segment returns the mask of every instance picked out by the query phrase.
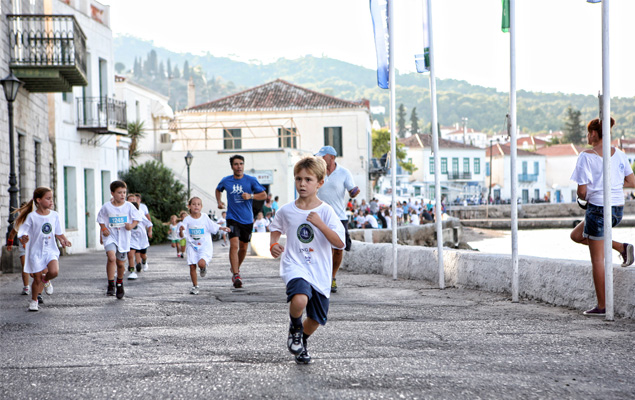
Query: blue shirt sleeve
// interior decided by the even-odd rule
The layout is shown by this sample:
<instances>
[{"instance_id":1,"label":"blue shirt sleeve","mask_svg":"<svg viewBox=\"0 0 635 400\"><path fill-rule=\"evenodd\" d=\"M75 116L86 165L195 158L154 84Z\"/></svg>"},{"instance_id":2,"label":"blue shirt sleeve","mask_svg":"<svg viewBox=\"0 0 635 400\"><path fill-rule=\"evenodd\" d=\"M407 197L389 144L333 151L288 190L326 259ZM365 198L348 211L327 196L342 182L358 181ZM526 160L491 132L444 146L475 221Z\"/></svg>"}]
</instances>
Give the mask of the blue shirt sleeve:
<instances>
[{"instance_id":1,"label":"blue shirt sleeve","mask_svg":"<svg viewBox=\"0 0 635 400\"><path fill-rule=\"evenodd\" d=\"M266 190L258 181L257 178L253 177L251 177L252 179L252 184L251 182L252 189L252 193L254 194L262 192Z\"/></svg>"},{"instance_id":2,"label":"blue shirt sleeve","mask_svg":"<svg viewBox=\"0 0 635 400\"><path fill-rule=\"evenodd\" d=\"M221 192L223 192L225 188L225 182L227 178L225 176L219 183L216 189L217 190Z\"/></svg>"}]
</instances>

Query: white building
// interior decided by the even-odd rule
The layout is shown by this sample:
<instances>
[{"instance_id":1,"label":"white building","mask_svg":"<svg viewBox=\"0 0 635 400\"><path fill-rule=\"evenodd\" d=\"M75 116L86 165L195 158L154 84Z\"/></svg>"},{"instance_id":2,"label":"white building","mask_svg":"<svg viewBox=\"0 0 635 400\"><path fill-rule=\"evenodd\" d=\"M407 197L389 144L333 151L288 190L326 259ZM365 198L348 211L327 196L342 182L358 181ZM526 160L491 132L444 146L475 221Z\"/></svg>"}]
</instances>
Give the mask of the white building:
<instances>
[{"instance_id":1,"label":"white building","mask_svg":"<svg viewBox=\"0 0 635 400\"><path fill-rule=\"evenodd\" d=\"M144 133L142 138L137 145L139 156L135 158L135 163L139 165L150 160L156 160L161 161L161 152L172 148L172 138L169 129L169 123L174 117L174 112L168 104L168 97L136 83L127 78L120 76L115 76L115 98L126 103L127 107L127 116L128 122L143 122Z\"/></svg>"},{"instance_id":2,"label":"white building","mask_svg":"<svg viewBox=\"0 0 635 400\"><path fill-rule=\"evenodd\" d=\"M337 151L339 156L336 161L350 170L361 191L360 198L369 198L368 175L371 127L369 103L347 101L306 89L281 80L277 80L242 92L177 112L172 126L174 143L171 151L164 151L162 155L163 163L174 171L175 176L187 184L187 171L183 156L190 150L194 157L190 171L192 194L202 197L205 210L216 208L214 192L218 183L223 177L232 174L228 159L236 153L245 156L245 173L257 176L270 194L279 196L281 205L295 199L295 191L292 167L303 155L314 154L324 145L332 145Z\"/></svg>"},{"instance_id":3,"label":"white building","mask_svg":"<svg viewBox=\"0 0 635 400\"><path fill-rule=\"evenodd\" d=\"M49 94L49 120L51 140L55 142L56 150L55 177L55 194L56 206L66 230L66 235L73 244L68 252L79 252L99 247L99 231L96 219L100 206L111 198L109 184L118 178L118 172L128 170L128 146L125 103L114 100L114 64L112 32L110 26L110 8L92 0L45 0L45 11L54 15L74 15L74 20L85 36L85 70L86 86L70 88L63 93Z\"/></svg>"},{"instance_id":4,"label":"white building","mask_svg":"<svg viewBox=\"0 0 635 400\"><path fill-rule=\"evenodd\" d=\"M546 178L545 156L543 155L519 149L517 149L516 168L518 175L518 195L523 203L527 203L542 200L547 193ZM491 170L491 187L492 197L495 201L499 199L506 202L511 201L511 160L510 143L502 144L497 143L490 149L489 146L486 150L487 161L486 168L489 181L489 173ZM490 166L490 154L492 162Z\"/></svg>"},{"instance_id":5,"label":"white building","mask_svg":"<svg viewBox=\"0 0 635 400\"><path fill-rule=\"evenodd\" d=\"M560 144L538 149L535 153L545 156L546 160L546 195L550 202L554 203L571 202L576 201L577 184L570 179L574 169L580 152L584 151L584 147L571 144Z\"/></svg>"},{"instance_id":6,"label":"white building","mask_svg":"<svg viewBox=\"0 0 635 400\"><path fill-rule=\"evenodd\" d=\"M473 129L466 129L456 129L442 134L442 138L450 141L457 142L470 145L471 146L482 148L489 146L489 139L486 133L476 131Z\"/></svg>"}]
</instances>

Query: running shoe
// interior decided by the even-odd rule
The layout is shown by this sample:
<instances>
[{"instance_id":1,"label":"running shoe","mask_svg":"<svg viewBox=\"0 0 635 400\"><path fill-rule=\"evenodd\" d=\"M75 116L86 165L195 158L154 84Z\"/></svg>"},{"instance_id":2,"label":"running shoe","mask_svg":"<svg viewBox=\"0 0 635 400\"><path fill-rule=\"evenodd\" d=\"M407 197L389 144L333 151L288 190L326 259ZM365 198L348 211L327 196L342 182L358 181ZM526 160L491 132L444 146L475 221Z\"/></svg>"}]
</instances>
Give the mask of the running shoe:
<instances>
[{"instance_id":1,"label":"running shoe","mask_svg":"<svg viewBox=\"0 0 635 400\"><path fill-rule=\"evenodd\" d=\"M591 317L605 317L605 309L600 309L596 306L594 308L583 312L583 315Z\"/></svg>"},{"instance_id":2,"label":"running shoe","mask_svg":"<svg viewBox=\"0 0 635 400\"><path fill-rule=\"evenodd\" d=\"M234 288L241 288L242 286L242 281L240 275L237 273L233 275L232 280Z\"/></svg>"},{"instance_id":3,"label":"running shoe","mask_svg":"<svg viewBox=\"0 0 635 400\"><path fill-rule=\"evenodd\" d=\"M198 295L199 293L199 287L197 286L192 286L190 290L190 294L194 295Z\"/></svg>"},{"instance_id":4,"label":"running shoe","mask_svg":"<svg viewBox=\"0 0 635 400\"><path fill-rule=\"evenodd\" d=\"M294 357L297 364L309 364L311 361L311 357L308 352L306 345L306 341L304 340L303 339L302 351Z\"/></svg>"},{"instance_id":5,"label":"running shoe","mask_svg":"<svg viewBox=\"0 0 635 400\"><path fill-rule=\"evenodd\" d=\"M114 296L115 294L115 287L114 282L112 283L109 282L108 284L107 291L107 295L110 296Z\"/></svg>"},{"instance_id":6,"label":"running shoe","mask_svg":"<svg viewBox=\"0 0 635 400\"><path fill-rule=\"evenodd\" d=\"M336 280L334 277L332 280L331 291L332 293L336 293L338 288L336 281Z\"/></svg>"},{"instance_id":7,"label":"running shoe","mask_svg":"<svg viewBox=\"0 0 635 400\"><path fill-rule=\"evenodd\" d=\"M44 281L44 285L45 293L48 295L52 295L54 291L54 289L52 284L50 281L46 281L45 283Z\"/></svg>"},{"instance_id":8,"label":"running shoe","mask_svg":"<svg viewBox=\"0 0 635 400\"><path fill-rule=\"evenodd\" d=\"M633 264L635 258L634 257L634 247L632 244L624 243L624 252L621 252L620 254L622 258L623 262L620 267L627 267Z\"/></svg>"},{"instance_id":9,"label":"running shoe","mask_svg":"<svg viewBox=\"0 0 635 400\"><path fill-rule=\"evenodd\" d=\"M149 266L147 260L146 263L142 263L142 269L144 272L148 270Z\"/></svg>"},{"instance_id":10,"label":"running shoe","mask_svg":"<svg viewBox=\"0 0 635 400\"><path fill-rule=\"evenodd\" d=\"M31 300L29 306L28 310L33 312L37 312L39 309L38 305L38 301L36 300Z\"/></svg>"},{"instance_id":11,"label":"running shoe","mask_svg":"<svg viewBox=\"0 0 635 400\"><path fill-rule=\"evenodd\" d=\"M30 286L24 286L22 290L22 295L27 295L31 294L31 290Z\"/></svg>"},{"instance_id":12,"label":"running shoe","mask_svg":"<svg viewBox=\"0 0 635 400\"><path fill-rule=\"evenodd\" d=\"M37 297L38 304L44 304L44 302L41 294L40 293Z\"/></svg>"},{"instance_id":13,"label":"running shoe","mask_svg":"<svg viewBox=\"0 0 635 400\"><path fill-rule=\"evenodd\" d=\"M128 271L131 273L135 271L134 266L129 266Z\"/></svg>"},{"instance_id":14,"label":"running shoe","mask_svg":"<svg viewBox=\"0 0 635 400\"><path fill-rule=\"evenodd\" d=\"M288 351L295 355L300 354L304 349L302 342L303 332L303 328L295 329L290 325L287 343Z\"/></svg>"},{"instance_id":15,"label":"running shoe","mask_svg":"<svg viewBox=\"0 0 635 400\"><path fill-rule=\"evenodd\" d=\"M136 266L136 270L137 272L141 272L142 268L141 263L137 263Z\"/></svg>"},{"instance_id":16,"label":"running shoe","mask_svg":"<svg viewBox=\"0 0 635 400\"><path fill-rule=\"evenodd\" d=\"M138 277L137 273L133 270L128 276L128 279L131 280L136 280Z\"/></svg>"},{"instance_id":17,"label":"running shoe","mask_svg":"<svg viewBox=\"0 0 635 400\"><path fill-rule=\"evenodd\" d=\"M202 267L204 268L200 268L200 277L202 278L206 276L207 272L206 267Z\"/></svg>"},{"instance_id":18,"label":"running shoe","mask_svg":"<svg viewBox=\"0 0 635 400\"><path fill-rule=\"evenodd\" d=\"M117 283L116 284L116 297L117 299L121 299L123 298L125 293L123 285L123 282Z\"/></svg>"}]
</instances>

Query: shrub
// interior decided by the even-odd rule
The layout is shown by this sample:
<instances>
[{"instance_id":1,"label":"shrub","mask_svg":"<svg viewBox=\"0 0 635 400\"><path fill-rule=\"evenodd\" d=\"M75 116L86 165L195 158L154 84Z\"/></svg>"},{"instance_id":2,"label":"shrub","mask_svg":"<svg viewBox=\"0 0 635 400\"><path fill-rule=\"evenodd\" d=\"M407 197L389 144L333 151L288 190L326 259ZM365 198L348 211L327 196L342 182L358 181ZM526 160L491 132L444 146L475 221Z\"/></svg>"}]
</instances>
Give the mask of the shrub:
<instances>
[{"instance_id":1,"label":"shrub","mask_svg":"<svg viewBox=\"0 0 635 400\"><path fill-rule=\"evenodd\" d=\"M169 227L162 222L151 214L151 218L153 225L152 230L153 236L150 240L151 245L161 244L166 242L169 232Z\"/></svg>"}]
</instances>

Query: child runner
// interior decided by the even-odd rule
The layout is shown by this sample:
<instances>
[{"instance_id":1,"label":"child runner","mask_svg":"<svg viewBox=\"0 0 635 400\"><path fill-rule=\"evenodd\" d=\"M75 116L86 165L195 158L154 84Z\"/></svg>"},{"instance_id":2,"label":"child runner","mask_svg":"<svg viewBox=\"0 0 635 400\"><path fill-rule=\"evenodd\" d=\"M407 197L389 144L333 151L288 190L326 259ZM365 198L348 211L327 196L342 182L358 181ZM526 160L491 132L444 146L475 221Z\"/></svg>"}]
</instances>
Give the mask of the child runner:
<instances>
[{"instance_id":1,"label":"child runner","mask_svg":"<svg viewBox=\"0 0 635 400\"><path fill-rule=\"evenodd\" d=\"M60 252L57 246L55 239L59 240L62 247L70 247L71 243L66 238L57 213L51 209L54 207L52 190L46 187L39 187L34 191L32 199L25 205L16 211L18 215L15 224L18 228L18 237L22 245L26 245L24 271L32 275L33 280L31 293L32 297L29 307L29 311L38 311L38 295L42 290L42 284L48 296L53 294L53 287L50 281L58 276L59 268L58 260ZM35 204L35 212L32 211ZM43 274L44 269L48 271Z\"/></svg>"},{"instance_id":2,"label":"child runner","mask_svg":"<svg viewBox=\"0 0 635 400\"><path fill-rule=\"evenodd\" d=\"M123 280L127 255L130 250L131 230L135 228L142 219L140 212L130 203L125 200L126 196L127 186L125 182L117 180L110 183L110 188L112 197L110 201L104 204L98 214L97 218L103 238L103 243L107 256L107 277L108 281L107 292L108 297L116 294L117 299L122 299L125 293L123 285ZM115 287L115 268L117 271L117 279Z\"/></svg>"},{"instance_id":3,"label":"child runner","mask_svg":"<svg viewBox=\"0 0 635 400\"><path fill-rule=\"evenodd\" d=\"M171 247L176 249L177 253L177 257L180 257L180 248L179 241L180 243L179 230L178 219L176 215L171 215L170 219L168 239L171 241Z\"/></svg>"},{"instance_id":4,"label":"child runner","mask_svg":"<svg viewBox=\"0 0 635 400\"><path fill-rule=\"evenodd\" d=\"M307 340L319 326L326 324L332 277L332 248L343 249L345 237L344 226L331 206L317 198L317 190L323 185L326 174L326 162L320 158L309 156L300 160L294 167L295 186L299 196L296 201L282 206L276 214L270 227L271 233L271 242L270 251L274 258L282 256L280 266L280 274L286 285L287 300L289 304L290 324L287 345L290 352L295 355L296 362L307 364L312 360L307 351ZM287 235L286 249L277 242L282 233ZM307 317L302 324L302 316L305 308Z\"/></svg>"},{"instance_id":5,"label":"child runner","mask_svg":"<svg viewBox=\"0 0 635 400\"><path fill-rule=\"evenodd\" d=\"M152 228L153 224L144 215L139 223L131 232L130 250L128 254L129 268L130 273L127 279L132 280L137 279L137 272L146 271L148 270L147 261L147 248L150 246L148 238L152 236ZM136 263L136 273L134 268L135 262L135 256L139 253L142 263ZM136 201L130 202L138 209L139 205Z\"/></svg>"},{"instance_id":6,"label":"child runner","mask_svg":"<svg viewBox=\"0 0 635 400\"><path fill-rule=\"evenodd\" d=\"M186 238L181 238L180 235L180 228L182 225L184 220L188 215L189 214L185 211L181 211L179 215L180 215L180 222L178 223L179 241L177 244L177 249L179 249L180 253L180 257L183 258L186 250Z\"/></svg>"},{"instance_id":7,"label":"child runner","mask_svg":"<svg viewBox=\"0 0 635 400\"><path fill-rule=\"evenodd\" d=\"M190 275L192 282L191 294L195 295L199 293L199 288L197 280L197 265L200 269L200 277L206 277L206 269L213 256L213 244L210 236L217 233L219 229L228 232L230 228L222 228L209 218L207 214L201 214L202 204L201 198L194 197L189 200L188 207L191 213L182 222L179 231L180 236L186 239L187 243L187 262L190 267Z\"/></svg>"},{"instance_id":8,"label":"child runner","mask_svg":"<svg viewBox=\"0 0 635 400\"><path fill-rule=\"evenodd\" d=\"M136 197L136 202L138 205L138 209L147 221L150 221L150 227L148 227L147 223L144 223L146 230L147 236L152 239L152 233L151 226L153 226L151 222L151 217L147 206L142 201L141 195L137 192L134 196ZM147 249L150 245L148 241L148 245L141 251L135 251L136 264L137 272L140 272L142 268L144 272L147 271L149 267L147 261Z\"/></svg>"},{"instance_id":9,"label":"child runner","mask_svg":"<svg viewBox=\"0 0 635 400\"><path fill-rule=\"evenodd\" d=\"M222 227L226 227L227 225L226 217L226 213L224 210L221 215L221 218L216 223ZM227 244L227 233L224 231L222 231L221 234L223 241L222 245L224 248Z\"/></svg>"},{"instance_id":10,"label":"child runner","mask_svg":"<svg viewBox=\"0 0 635 400\"><path fill-rule=\"evenodd\" d=\"M264 217L262 212L258 212L256 221L254 223L254 231L260 233L265 233L267 232L267 228L269 224L267 220Z\"/></svg>"}]
</instances>

